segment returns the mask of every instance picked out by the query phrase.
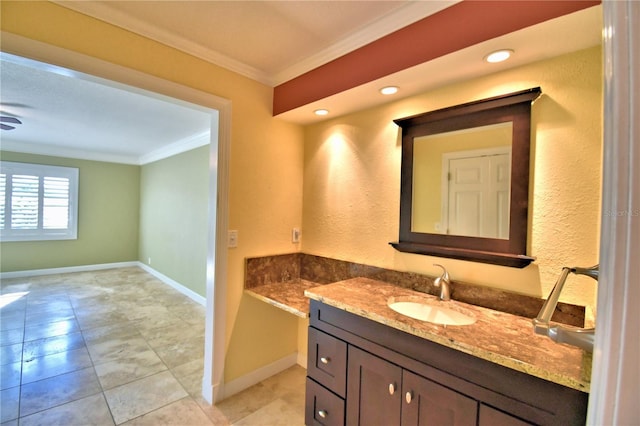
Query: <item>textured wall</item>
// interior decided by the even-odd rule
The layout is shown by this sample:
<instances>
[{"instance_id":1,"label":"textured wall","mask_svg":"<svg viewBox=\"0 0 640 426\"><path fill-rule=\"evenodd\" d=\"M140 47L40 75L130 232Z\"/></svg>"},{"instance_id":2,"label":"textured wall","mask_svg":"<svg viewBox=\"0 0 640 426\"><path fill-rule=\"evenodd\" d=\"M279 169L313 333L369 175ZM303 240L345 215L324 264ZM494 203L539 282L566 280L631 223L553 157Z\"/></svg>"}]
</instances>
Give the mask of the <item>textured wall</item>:
<instances>
[{"instance_id":1,"label":"textured wall","mask_svg":"<svg viewBox=\"0 0 640 426\"><path fill-rule=\"evenodd\" d=\"M547 296L563 266L588 266L597 263L600 206L602 83L601 50L596 47L480 78L455 84L358 113L333 119L305 128L305 168L303 218L304 231L303 252L393 269L438 275L433 263L443 263L455 279L541 297ZM423 112L529 88L541 85L543 96L533 104L532 123L533 127L529 239L529 254L539 259L526 269L520 269L396 252L387 243L398 239L400 171L400 130L391 120ZM584 277L572 277L562 295L562 300L581 305L595 304L595 283Z\"/></svg>"}]
</instances>

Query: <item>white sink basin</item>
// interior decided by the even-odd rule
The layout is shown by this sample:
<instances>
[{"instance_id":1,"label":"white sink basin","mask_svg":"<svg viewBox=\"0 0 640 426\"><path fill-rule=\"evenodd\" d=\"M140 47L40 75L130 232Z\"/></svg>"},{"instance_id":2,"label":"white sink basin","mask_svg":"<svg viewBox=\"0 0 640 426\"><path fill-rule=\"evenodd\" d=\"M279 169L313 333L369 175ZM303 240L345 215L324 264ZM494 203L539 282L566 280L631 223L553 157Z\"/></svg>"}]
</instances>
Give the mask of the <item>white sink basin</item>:
<instances>
[{"instance_id":1,"label":"white sink basin","mask_svg":"<svg viewBox=\"0 0 640 426\"><path fill-rule=\"evenodd\" d=\"M416 319L442 325L454 325L459 326L472 324L477 321L472 315L461 312L462 309L455 307L448 307L421 302L411 301L391 301L388 305L391 309L403 315Z\"/></svg>"}]
</instances>

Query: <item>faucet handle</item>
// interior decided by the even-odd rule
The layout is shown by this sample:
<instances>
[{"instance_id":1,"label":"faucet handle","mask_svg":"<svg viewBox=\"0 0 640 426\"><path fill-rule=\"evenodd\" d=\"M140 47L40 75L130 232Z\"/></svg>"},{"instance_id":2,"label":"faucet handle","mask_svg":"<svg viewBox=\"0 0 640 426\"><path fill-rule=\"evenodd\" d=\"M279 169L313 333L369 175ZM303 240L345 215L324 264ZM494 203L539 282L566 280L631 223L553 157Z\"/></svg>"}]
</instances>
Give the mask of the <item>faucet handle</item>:
<instances>
[{"instance_id":1,"label":"faucet handle","mask_svg":"<svg viewBox=\"0 0 640 426\"><path fill-rule=\"evenodd\" d=\"M444 301L450 300L450 278L448 273L445 267L439 264L434 264L434 266L440 267L443 271L442 275L438 277L434 280L434 284L436 287L440 287L440 299Z\"/></svg>"},{"instance_id":2,"label":"faucet handle","mask_svg":"<svg viewBox=\"0 0 640 426\"><path fill-rule=\"evenodd\" d=\"M440 264L433 264L433 266L436 266L441 268L443 272L441 276L437 278L436 279L434 282L436 286L439 285L441 280L444 280L448 282L450 281L450 278L448 272L444 266Z\"/></svg>"}]
</instances>

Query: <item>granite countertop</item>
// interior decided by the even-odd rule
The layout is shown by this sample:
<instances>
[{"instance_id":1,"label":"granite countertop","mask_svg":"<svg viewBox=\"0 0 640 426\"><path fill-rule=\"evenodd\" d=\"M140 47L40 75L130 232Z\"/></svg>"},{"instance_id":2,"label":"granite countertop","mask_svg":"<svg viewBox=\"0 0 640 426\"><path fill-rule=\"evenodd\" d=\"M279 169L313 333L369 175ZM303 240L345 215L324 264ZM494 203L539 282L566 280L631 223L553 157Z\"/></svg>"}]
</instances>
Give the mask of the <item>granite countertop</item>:
<instances>
[{"instance_id":1,"label":"granite countertop","mask_svg":"<svg viewBox=\"0 0 640 426\"><path fill-rule=\"evenodd\" d=\"M309 300L305 295L305 290L320 286L315 282L299 279L297 280L267 284L243 290L248 294L270 304L302 318L307 318L309 315Z\"/></svg>"},{"instance_id":2,"label":"granite countertop","mask_svg":"<svg viewBox=\"0 0 640 426\"><path fill-rule=\"evenodd\" d=\"M335 283L308 288L303 292L307 297L403 331L512 369L585 392L589 392L591 371L591 354L579 348L554 342L547 337L534 334L531 319L455 301L442 302L433 296L367 278L355 278ZM477 319L474 324L461 326L439 325L414 319L397 313L387 306L389 299L413 300L428 299L430 303L442 303L455 310L463 310L473 315Z\"/></svg>"}]
</instances>

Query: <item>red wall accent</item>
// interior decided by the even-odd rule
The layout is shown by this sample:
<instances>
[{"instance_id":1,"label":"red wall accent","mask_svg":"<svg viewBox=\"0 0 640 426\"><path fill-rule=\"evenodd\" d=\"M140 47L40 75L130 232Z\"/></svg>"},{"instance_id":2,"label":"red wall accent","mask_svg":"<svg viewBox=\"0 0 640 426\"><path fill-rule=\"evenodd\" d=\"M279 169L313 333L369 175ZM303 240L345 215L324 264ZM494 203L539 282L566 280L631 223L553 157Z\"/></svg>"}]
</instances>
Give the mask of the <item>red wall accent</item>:
<instances>
[{"instance_id":1,"label":"red wall accent","mask_svg":"<svg viewBox=\"0 0 640 426\"><path fill-rule=\"evenodd\" d=\"M275 87L273 99L273 116L416 65L490 39L570 13L600 4L601 0L535 1L501 1L465 0L375 41L328 63Z\"/></svg>"}]
</instances>

